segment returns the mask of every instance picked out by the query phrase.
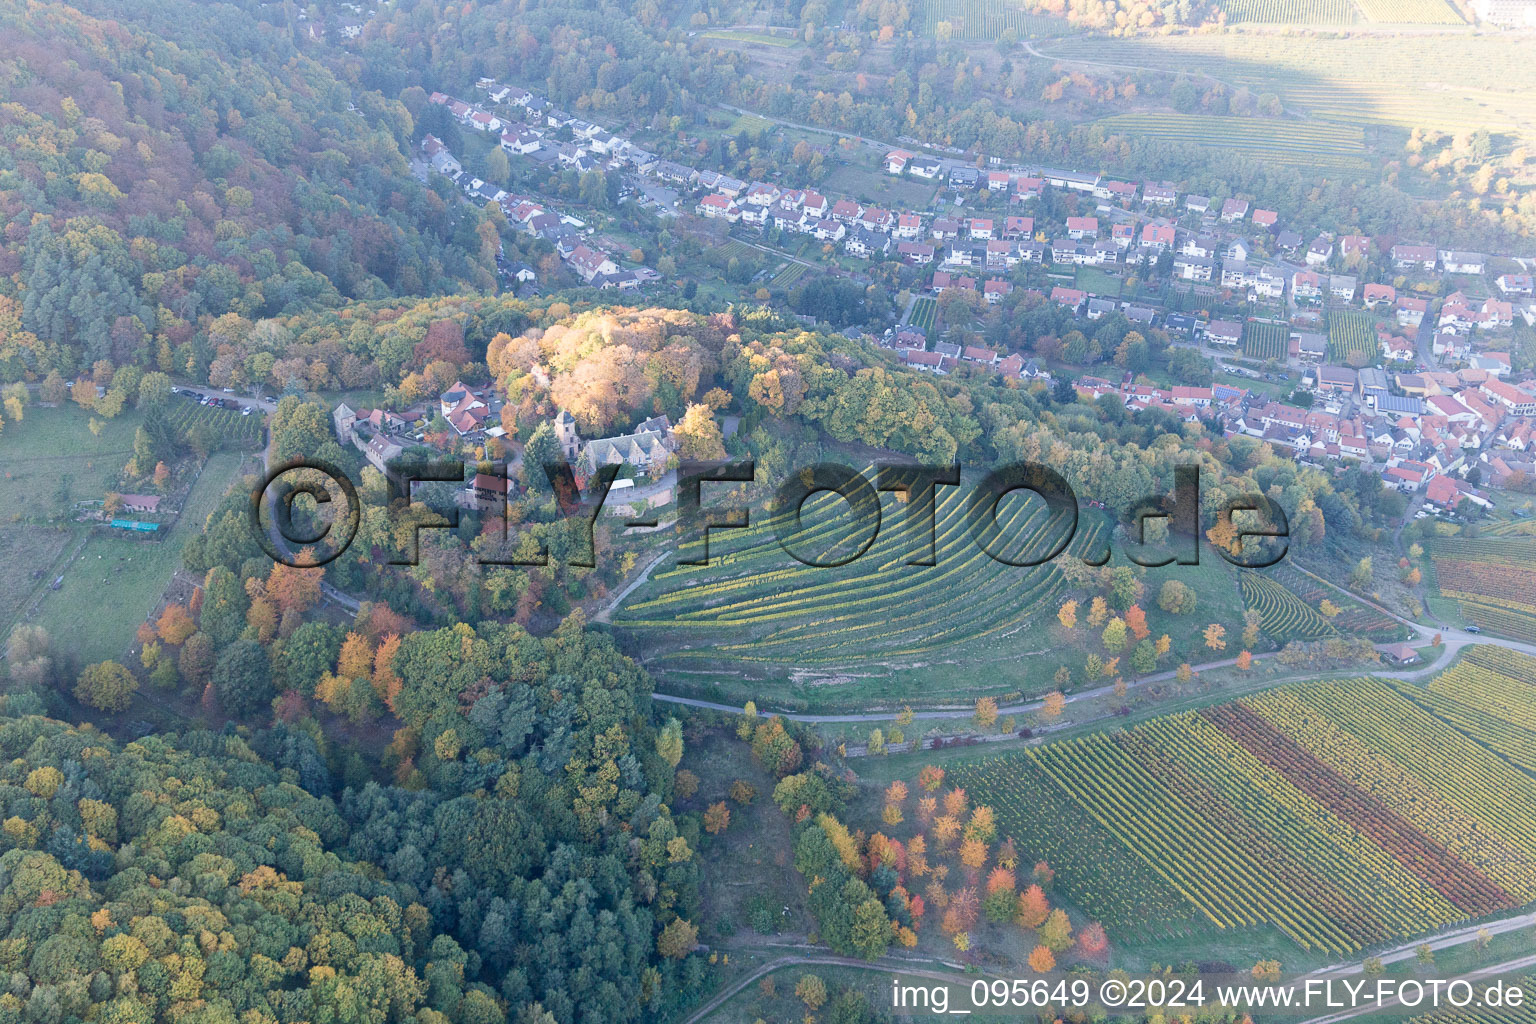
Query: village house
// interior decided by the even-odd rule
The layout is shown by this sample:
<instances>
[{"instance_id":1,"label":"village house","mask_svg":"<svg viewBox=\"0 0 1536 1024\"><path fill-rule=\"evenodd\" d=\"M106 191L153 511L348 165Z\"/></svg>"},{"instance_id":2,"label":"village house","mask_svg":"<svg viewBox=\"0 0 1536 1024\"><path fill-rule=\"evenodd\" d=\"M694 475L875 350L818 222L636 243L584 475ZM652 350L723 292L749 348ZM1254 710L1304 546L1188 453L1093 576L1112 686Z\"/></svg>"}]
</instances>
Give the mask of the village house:
<instances>
[{"instance_id":1,"label":"village house","mask_svg":"<svg viewBox=\"0 0 1536 1024\"><path fill-rule=\"evenodd\" d=\"M1240 341L1242 334L1242 328L1241 324L1229 321L1216 320L1209 322L1204 331L1204 338L1209 344L1236 347Z\"/></svg>"},{"instance_id":2,"label":"village house","mask_svg":"<svg viewBox=\"0 0 1536 1024\"><path fill-rule=\"evenodd\" d=\"M587 442L582 453L583 467L587 476L593 476L601 467L609 465L627 465L645 475L654 477L664 472L672 455L678 448L667 416L656 416L641 422L632 433L613 437L595 439Z\"/></svg>"},{"instance_id":3,"label":"village house","mask_svg":"<svg viewBox=\"0 0 1536 1024\"><path fill-rule=\"evenodd\" d=\"M1432 271L1438 266L1439 254L1434 246L1399 243L1391 249L1391 258L1397 269Z\"/></svg>"},{"instance_id":4,"label":"village house","mask_svg":"<svg viewBox=\"0 0 1536 1024\"><path fill-rule=\"evenodd\" d=\"M612 274L618 271L618 265L605 253L580 244L575 247L568 260L572 268L585 282L590 283L600 275Z\"/></svg>"}]
</instances>

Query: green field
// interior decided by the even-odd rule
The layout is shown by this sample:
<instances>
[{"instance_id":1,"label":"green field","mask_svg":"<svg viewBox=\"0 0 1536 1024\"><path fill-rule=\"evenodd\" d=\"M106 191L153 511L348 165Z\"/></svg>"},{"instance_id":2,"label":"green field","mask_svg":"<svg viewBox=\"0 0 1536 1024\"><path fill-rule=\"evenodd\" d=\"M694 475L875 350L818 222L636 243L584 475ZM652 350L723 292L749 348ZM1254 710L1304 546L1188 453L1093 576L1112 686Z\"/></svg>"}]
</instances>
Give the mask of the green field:
<instances>
[{"instance_id":1,"label":"green field","mask_svg":"<svg viewBox=\"0 0 1536 1024\"><path fill-rule=\"evenodd\" d=\"M1351 0L1223 0L1221 7L1228 24L1258 23L1269 24L1319 25L1348 25L1360 22L1360 12Z\"/></svg>"},{"instance_id":2,"label":"green field","mask_svg":"<svg viewBox=\"0 0 1536 1024\"><path fill-rule=\"evenodd\" d=\"M994 42L1004 31L1012 29L1017 38L1059 35L1071 32L1073 28L1066 19L1031 13L1025 10L1022 0L918 0L913 16L929 34L938 32L940 23L949 25L950 38L969 41Z\"/></svg>"},{"instance_id":3,"label":"green field","mask_svg":"<svg viewBox=\"0 0 1536 1024\"><path fill-rule=\"evenodd\" d=\"M1244 355L1250 358L1266 361L1283 361L1288 356L1289 340L1289 329L1286 325L1252 321L1245 323L1242 340L1242 350Z\"/></svg>"},{"instance_id":4,"label":"green field","mask_svg":"<svg viewBox=\"0 0 1536 1024\"><path fill-rule=\"evenodd\" d=\"M47 518L61 509L59 498L65 498L64 505L80 500L99 499L116 484L126 462L131 458L134 433L143 418L132 410L108 422L98 437L88 429L89 415L72 404L57 408L27 407L22 421L6 423L0 442L0 521Z\"/></svg>"},{"instance_id":5,"label":"green field","mask_svg":"<svg viewBox=\"0 0 1536 1024\"><path fill-rule=\"evenodd\" d=\"M1355 366L1374 365L1380 361L1380 348L1375 329L1376 317L1369 313L1358 311L1334 311L1329 318L1328 352L1330 363Z\"/></svg>"},{"instance_id":6,"label":"green field","mask_svg":"<svg viewBox=\"0 0 1536 1024\"><path fill-rule=\"evenodd\" d=\"M750 42L762 45L790 48L800 45L799 40L788 36L732 29L730 30L712 30L701 33L700 38L724 41Z\"/></svg>"},{"instance_id":7,"label":"green field","mask_svg":"<svg viewBox=\"0 0 1536 1024\"><path fill-rule=\"evenodd\" d=\"M845 194L860 201L890 208L925 209L932 203L937 186L932 182L910 177L900 178L885 174L883 169L860 162L837 163L822 183L827 191Z\"/></svg>"},{"instance_id":8,"label":"green field","mask_svg":"<svg viewBox=\"0 0 1536 1024\"><path fill-rule=\"evenodd\" d=\"M1288 120L1168 113L1154 114L1121 114L1094 122L1108 132L1147 136L1163 141L1247 153L1269 161L1307 166L1322 166L1342 170L1363 170L1369 167L1363 130L1345 125L1310 123Z\"/></svg>"},{"instance_id":9,"label":"green field","mask_svg":"<svg viewBox=\"0 0 1536 1024\"><path fill-rule=\"evenodd\" d=\"M1118 298L1122 292L1123 280L1096 267L1079 267L1075 270L1074 287L1095 296L1109 298Z\"/></svg>"},{"instance_id":10,"label":"green field","mask_svg":"<svg viewBox=\"0 0 1536 1024\"><path fill-rule=\"evenodd\" d=\"M935 325L938 310L937 301L930 297L919 297L914 304L909 322L911 326L923 331L927 331Z\"/></svg>"},{"instance_id":11,"label":"green field","mask_svg":"<svg viewBox=\"0 0 1536 1024\"><path fill-rule=\"evenodd\" d=\"M739 134L743 132L749 132L756 134L769 130L773 127L773 122L756 114L744 114L738 115L726 130L730 134Z\"/></svg>"},{"instance_id":12,"label":"green field","mask_svg":"<svg viewBox=\"0 0 1536 1024\"><path fill-rule=\"evenodd\" d=\"M1509 33L1493 35L1449 34L1328 38L1232 32L1133 38L1077 36L1040 45L1051 57L1153 68L1171 74L1207 74L1228 84L1277 94L1289 114L1308 114L1325 121L1362 125L1424 126L1457 132L1469 124L1536 137L1536 91L1524 88L1528 67L1528 41Z\"/></svg>"},{"instance_id":13,"label":"green field","mask_svg":"<svg viewBox=\"0 0 1536 1024\"><path fill-rule=\"evenodd\" d=\"M81 664L122 657L133 641L136 628L153 609L180 563L182 545L187 537L203 529L206 518L233 481L244 457L230 451L212 455L189 495L182 515L167 537L159 541L146 541L97 533L91 535L79 557L62 572L66 579L60 591L46 591L33 622L46 627L56 643L67 637L71 653Z\"/></svg>"}]
</instances>

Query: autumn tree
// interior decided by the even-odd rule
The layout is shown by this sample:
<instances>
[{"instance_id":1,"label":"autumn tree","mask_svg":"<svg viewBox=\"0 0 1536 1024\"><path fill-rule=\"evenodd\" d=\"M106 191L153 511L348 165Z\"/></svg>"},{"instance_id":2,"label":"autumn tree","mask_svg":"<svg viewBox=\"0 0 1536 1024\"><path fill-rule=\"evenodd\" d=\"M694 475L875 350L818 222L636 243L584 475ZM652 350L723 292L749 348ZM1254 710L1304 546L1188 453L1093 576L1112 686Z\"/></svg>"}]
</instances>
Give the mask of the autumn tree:
<instances>
[{"instance_id":1,"label":"autumn tree","mask_svg":"<svg viewBox=\"0 0 1536 1024\"><path fill-rule=\"evenodd\" d=\"M1065 629L1074 629L1077 624L1077 601L1068 599L1060 608L1057 615L1058 620Z\"/></svg>"},{"instance_id":2,"label":"autumn tree","mask_svg":"<svg viewBox=\"0 0 1536 1024\"><path fill-rule=\"evenodd\" d=\"M181 645L196 631L197 627L186 607L176 602L166 606L156 622L156 632L163 642L173 645Z\"/></svg>"},{"instance_id":3,"label":"autumn tree","mask_svg":"<svg viewBox=\"0 0 1536 1024\"><path fill-rule=\"evenodd\" d=\"M818 1009L827 1001L827 989L825 983L819 976L812 974L806 974L801 977L795 987L795 995L813 1012Z\"/></svg>"},{"instance_id":4,"label":"autumn tree","mask_svg":"<svg viewBox=\"0 0 1536 1024\"><path fill-rule=\"evenodd\" d=\"M744 779L738 779L733 782L729 792L729 797L740 806L747 806L751 804L757 795L755 787Z\"/></svg>"},{"instance_id":5,"label":"autumn tree","mask_svg":"<svg viewBox=\"0 0 1536 1024\"><path fill-rule=\"evenodd\" d=\"M704 813L703 820L706 832L712 835L718 834L724 831L729 827L730 819L730 811L724 801L719 801L709 806Z\"/></svg>"},{"instance_id":6,"label":"autumn tree","mask_svg":"<svg viewBox=\"0 0 1536 1024\"><path fill-rule=\"evenodd\" d=\"M679 445L678 454L680 458L693 461L704 461L724 459L726 455L721 428L715 419L709 404L698 403L689 405L682 418L674 428L674 436Z\"/></svg>"},{"instance_id":7,"label":"autumn tree","mask_svg":"<svg viewBox=\"0 0 1536 1024\"><path fill-rule=\"evenodd\" d=\"M1139 605L1133 604L1126 612L1124 616L1125 625L1129 628L1134 639L1139 642L1148 638L1149 632L1145 613Z\"/></svg>"},{"instance_id":8,"label":"autumn tree","mask_svg":"<svg viewBox=\"0 0 1536 1024\"><path fill-rule=\"evenodd\" d=\"M1087 625L1091 628L1097 629L1104 624L1108 616L1108 604L1102 596L1095 596L1092 602L1087 618Z\"/></svg>"},{"instance_id":9,"label":"autumn tree","mask_svg":"<svg viewBox=\"0 0 1536 1024\"><path fill-rule=\"evenodd\" d=\"M272 600L280 614L291 611L302 613L313 607L320 599L324 568L291 566L281 562L275 562L266 582L266 595Z\"/></svg>"},{"instance_id":10,"label":"autumn tree","mask_svg":"<svg viewBox=\"0 0 1536 1024\"><path fill-rule=\"evenodd\" d=\"M680 960L687 956L697 946L698 928L681 917L674 919L662 930L657 939L657 952L665 958Z\"/></svg>"},{"instance_id":11,"label":"autumn tree","mask_svg":"<svg viewBox=\"0 0 1536 1024\"><path fill-rule=\"evenodd\" d=\"M1031 969L1038 973L1047 973L1055 969L1056 960L1052 950L1046 945L1042 944L1035 947L1028 956L1028 963Z\"/></svg>"},{"instance_id":12,"label":"autumn tree","mask_svg":"<svg viewBox=\"0 0 1536 1024\"><path fill-rule=\"evenodd\" d=\"M1060 691L1053 691L1043 697L1040 713L1043 720L1052 722L1064 712L1066 701L1065 697Z\"/></svg>"},{"instance_id":13,"label":"autumn tree","mask_svg":"<svg viewBox=\"0 0 1536 1024\"><path fill-rule=\"evenodd\" d=\"M1158 603L1161 609L1172 614L1187 614L1193 611L1197 601L1195 591L1182 581L1170 579L1164 582L1159 592Z\"/></svg>"},{"instance_id":14,"label":"autumn tree","mask_svg":"<svg viewBox=\"0 0 1536 1024\"><path fill-rule=\"evenodd\" d=\"M1108 949L1108 940L1105 930L1099 922L1092 922L1079 932L1077 940L1078 949L1083 956L1090 957L1099 957Z\"/></svg>"},{"instance_id":15,"label":"autumn tree","mask_svg":"<svg viewBox=\"0 0 1536 1024\"><path fill-rule=\"evenodd\" d=\"M1245 672L1251 669L1254 660L1251 652L1247 650L1241 651L1236 660L1236 667L1241 671Z\"/></svg>"},{"instance_id":16,"label":"autumn tree","mask_svg":"<svg viewBox=\"0 0 1536 1024\"><path fill-rule=\"evenodd\" d=\"M981 729L988 729L995 723L998 717L998 708L996 699L991 697L983 697L976 700L974 714L974 720Z\"/></svg>"},{"instance_id":17,"label":"autumn tree","mask_svg":"<svg viewBox=\"0 0 1536 1024\"><path fill-rule=\"evenodd\" d=\"M1032 884L1024 892L1020 893L1017 904L1016 921L1023 928L1034 929L1039 927L1046 921L1051 909L1043 890L1039 884Z\"/></svg>"},{"instance_id":18,"label":"autumn tree","mask_svg":"<svg viewBox=\"0 0 1536 1024\"><path fill-rule=\"evenodd\" d=\"M657 734L655 743L657 752L670 767L675 768L682 759L684 747L681 725L675 718L669 718Z\"/></svg>"},{"instance_id":19,"label":"autumn tree","mask_svg":"<svg viewBox=\"0 0 1536 1024\"><path fill-rule=\"evenodd\" d=\"M945 775L944 769L938 765L929 764L923 766L918 775L918 782L922 789L929 793L934 793L942 786Z\"/></svg>"},{"instance_id":20,"label":"autumn tree","mask_svg":"<svg viewBox=\"0 0 1536 1024\"><path fill-rule=\"evenodd\" d=\"M1203 637L1206 645L1209 649L1217 651L1225 649L1226 645L1225 639L1225 627L1217 623L1210 623L1203 632Z\"/></svg>"},{"instance_id":21,"label":"autumn tree","mask_svg":"<svg viewBox=\"0 0 1536 1024\"><path fill-rule=\"evenodd\" d=\"M117 662L108 660L87 667L79 676L74 691L76 699L87 705L109 712L119 712L127 709L131 702L132 696L138 689L138 681L126 668Z\"/></svg>"}]
</instances>

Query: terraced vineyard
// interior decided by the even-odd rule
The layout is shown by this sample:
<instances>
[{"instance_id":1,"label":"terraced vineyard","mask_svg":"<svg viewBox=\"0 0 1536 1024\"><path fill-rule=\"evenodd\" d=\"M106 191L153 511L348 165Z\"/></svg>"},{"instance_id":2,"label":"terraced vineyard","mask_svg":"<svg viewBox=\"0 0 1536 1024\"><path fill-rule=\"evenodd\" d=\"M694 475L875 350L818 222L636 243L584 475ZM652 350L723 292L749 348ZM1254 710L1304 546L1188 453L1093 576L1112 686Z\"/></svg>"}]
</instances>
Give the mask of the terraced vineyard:
<instances>
[{"instance_id":1,"label":"terraced vineyard","mask_svg":"<svg viewBox=\"0 0 1536 1024\"><path fill-rule=\"evenodd\" d=\"M1380 346L1375 329L1375 319L1371 314L1359 311L1345 310L1332 312L1329 317L1329 330L1328 351L1330 363L1360 367L1380 362Z\"/></svg>"},{"instance_id":2,"label":"terraced vineyard","mask_svg":"<svg viewBox=\"0 0 1536 1024\"><path fill-rule=\"evenodd\" d=\"M702 543L690 540L612 615L613 626L642 649L653 673L684 677L712 673L729 663L733 673L782 678L791 671L799 678L835 678L844 673L905 669L915 661L948 653L972 664L1008 664L1007 672L1022 682L1028 668L1018 660L1053 617L1066 581L1060 569L1050 563L1030 568L1005 565L991 558L974 540L967 486L939 488L934 527L936 565L908 565L917 550L907 529L905 509L892 498L877 540L858 559L837 567L814 567L795 560L780 547L775 530L784 517L755 512L748 531L715 531L708 566L676 565L677 560L701 557ZM854 526L843 499L823 493L805 503L806 532L795 548L830 562L823 552L842 551L869 529ZM999 506L997 538L1016 554L1044 555L1062 534L1038 502L1006 501ZM1107 521L1097 512L1084 512L1068 553L1098 550L1107 535ZM870 509L859 508L859 522L868 525ZM1001 686L1005 678L995 674L989 682Z\"/></svg>"},{"instance_id":3,"label":"terraced vineyard","mask_svg":"<svg viewBox=\"0 0 1536 1024\"><path fill-rule=\"evenodd\" d=\"M1462 25L1466 22L1446 0L1356 0L1364 16L1372 22L1398 24L1419 24Z\"/></svg>"},{"instance_id":4,"label":"terraced vineyard","mask_svg":"<svg viewBox=\"0 0 1536 1024\"><path fill-rule=\"evenodd\" d=\"M1515 35L1442 34L1415 36L1321 38L1233 32L1136 38L1076 36L1040 44L1042 51L1059 58L1154 68L1172 74L1208 74L1232 86L1277 93L1289 114L1352 125L1426 126L1454 132L1473 122L1493 132L1512 132L1536 138L1536 91L1519 87L1528 66L1528 42Z\"/></svg>"},{"instance_id":5,"label":"terraced vineyard","mask_svg":"<svg viewBox=\"0 0 1536 1024\"><path fill-rule=\"evenodd\" d=\"M1363 171L1368 167L1363 130L1344 125L1300 122L1292 120L1248 118L1169 113L1116 115L1093 122L1107 131L1151 137L1167 142L1201 146L1224 151L1235 150L1273 162L1306 166L1325 166L1336 170Z\"/></svg>"},{"instance_id":6,"label":"terraced vineyard","mask_svg":"<svg viewBox=\"0 0 1536 1024\"><path fill-rule=\"evenodd\" d=\"M1268 570L1245 570L1238 575L1246 607L1259 611L1261 632L1279 647L1294 640L1313 641L1338 636L1338 631L1316 608L1306 603L1269 575Z\"/></svg>"},{"instance_id":7,"label":"terraced vineyard","mask_svg":"<svg viewBox=\"0 0 1536 1024\"><path fill-rule=\"evenodd\" d=\"M1257 321L1248 321L1244 326L1242 342L1243 354L1249 358L1267 361L1284 361L1288 355L1289 341L1289 328L1283 324L1276 324Z\"/></svg>"},{"instance_id":8,"label":"terraced vineyard","mask_svg":"<svg viewBox=\"0 0 1536 1024\"><path fill-rule=\"evenodd\" d=\"M1517 639L1536 642L1536 542L1514 537L1505 537L1495 540L1437 539L1430 545L1436 580L1441 596L1458 599L1464 617L1484 629Z\"/></svg>"},{"instance_id":9,"label":"terraced vineyard","mask_svg":"<svg viewBox=\"0 0 1536 1024\"><path fill-rule=\"evenodd\" d=\"M950 26L951 38L969 41L994 41L1005 31L1011 29L1019 39L1035 36L1061 35L1072 31L1072 27L1065 19L1030 13L1023 9L1023 0L919 0L914 13L924 32L934 34L941 22Z\"/></svg>"},{"instance_id":10,"label":"terraced vineyard","mask_svg":"<svg viewBox=\"0 0 1536 1024\"><path fill-rule=\"evenodd\" d=\"M1361 21L1360 12L1350 0L1225 0L1220 4L1228 24L1258 23L1269 24L1319 25L1350 25Z\"/></svg>"},{"instance_id":11,"label":"terraced vineyard","mask_svg":"<svg viewBox=\"0 0 1536 1024\"><path fill-rule=\"evenodd\" d=\"M1365 637L1377 643L1387 643L1408 639L1411 635L1408 628L1369 605L1350 599L1287 562L1283 562L1265 571L1266 576L1311 609L1319 609L1324 598L1330 601L1341 610L1331 621L1332 627L1343 636Z\"/></svg>"},{"instance_id":12,"label":"terraced vineyard","mask_svg":"<svg viewBox=\"0 0 1536 1024\"><path fill-rule=\"evenodd\" d=\"M1536 660L1478 650L1467 661L1476 672L1454 669L1426 689L1407 683L1368 679L1318 682L1280 689L1224 705L1158 718L1123 732L1097 734L948 767L950 781L996 812L1000 832L1018 842L1023 858L1055 854L1056 888L1119 934L1137 933L1139 920L1166 914L1172 901L1218 928L1274 927L1305 948L1339 956L1536 900L1536 780L1523 768L1536 763L1536 716L1519 711L1518 693L1536 691Z\"/></svg>"},{"instance_id":13,"label":"terraced vineyard","mask_svg":"<svg viewBox=\"0 0 1536 1024\"><path fill-rule=\"evenodd\" d=\"M235 411L205 406L188 399L174 399L167 409L167 420L182 435L199 427L206 428L216 447L256 447L260 442L263 418L257 411L247 416Z\"/></svg>"},{"instance_id":14,"label":"terraced vineyard","mask_svg":"<svg viewBox=\"0 0 1536 1024\"><path fill-rule=\"evenodd\" d=\"M770 286L777 288L788 288L802 278L809 268L805 263L790 261L770 280Z\"/></svg>"},{"instance_id":15,"label":"terraced vineyard","mask_svg":"<svg viewBox=\"0 0 1536 1024\"><path fill-rule=\"evenodd\" d=\"M936 299L928 297L920 297L915 301L909 323L913 327L922 331L930 330L935 324L938 310Z\"/></svg>"}]
</instances>

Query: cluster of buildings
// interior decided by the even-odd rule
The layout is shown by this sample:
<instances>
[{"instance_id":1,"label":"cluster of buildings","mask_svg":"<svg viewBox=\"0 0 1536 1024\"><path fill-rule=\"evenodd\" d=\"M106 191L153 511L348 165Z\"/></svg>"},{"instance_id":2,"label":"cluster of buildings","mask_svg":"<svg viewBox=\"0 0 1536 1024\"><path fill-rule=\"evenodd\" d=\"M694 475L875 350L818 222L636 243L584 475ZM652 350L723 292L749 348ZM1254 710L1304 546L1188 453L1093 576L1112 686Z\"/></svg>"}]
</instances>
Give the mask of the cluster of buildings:
<instances>
[{"instance_id":1,"label":"cluster of buildings","mask_svg":"<svg viewBox=\"0 0 1536 1024\"><path fill-rule=\"evenodd\" d=\"M528 90L500 84L493 79L481 79L478 84L490 105L467 102L440 92L431 93L428 100L443 107L465 128L499 136L499 145L504 151L554 169L568 169L581 173L591 170L654 170L659 162L655 156L595 124L566 114ZM631 291L660 277L651 267L625 269L603 248L582 235L588 226L581 219L553 208L541 198L509 193L490 183L466 174L456 156L437 138L428 134L422 141L423 155L434 170L455 180L473 201L498 203L514 227L550 242L570 270L588 286ZM532 268L518 262L501 269L520 284L538 279ZM518 110L518 118L493 112L503 106ZM551 135L556 132L570 136L570 141L556 141Z\"/></svg>"},{"instance_id":2,"label":"cluster of buildings","mask_svg":"<svg viewBox=\"0 0 1536 1024\"><path fill-rule=\"evenodd\" d=\"M1244 436L1263 440L1300 461L1322 465L1352 462L1377 468L1385 484L1408 494L1420 494L1431 504L1450 511L1465 501L1492 508L1491 498L1467 481L1475 469L1480 483L1499 488L1517 474L1536 480L1536 380L1513 385L1498 375L1476 370L1391 375L1377 367L1360 370L1323 366L1306 379L1318 399L1310 409L1265 399L1243 388L1217 383L1210 387L1159 387L1136 384L1130 376L1118 382L1085 375L1074 382L1077 393L1088 401L1114 395L1132 410L1159 408L1188 420L1215 421L1228 438Z\"/></svg>"},{"instance_id":3,"label":"cluster of buildings","mask_svg":"<svg viewBox=\"0 0 1536 1024\"><path fill-rule=\"evenodd\" d=\"M356 410L341 402L331 413L337 439L360 450L368 463L383 473L391 473L390 464L411 447L431 443L431 438L418 428L430 414L440 415L459 439L475 444L507 435L496 416L502 403L490 387L472 388L460 381L438 396L436 404L399 414L384 409ZM573 467L579 486L606 465L629 466L635 476L615 481L612 488L616 496L635 489L636 483L657 483L666 473L679 446L669 419L663 415L649 417L626 434L582 440L573 416L561 409L551 423L566 461ZM504 473L477 473L458 494L457 502L465 508L493 511L504 507L511 487ZM645 495L646 500L663 504L671 500L670 485Z\"/></svg>"}]
</instances>

